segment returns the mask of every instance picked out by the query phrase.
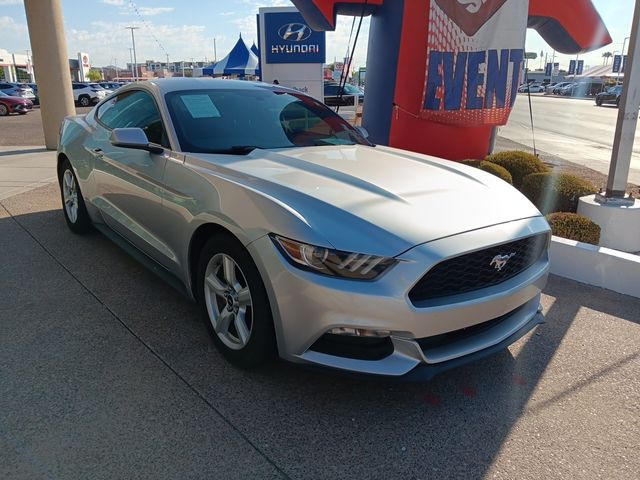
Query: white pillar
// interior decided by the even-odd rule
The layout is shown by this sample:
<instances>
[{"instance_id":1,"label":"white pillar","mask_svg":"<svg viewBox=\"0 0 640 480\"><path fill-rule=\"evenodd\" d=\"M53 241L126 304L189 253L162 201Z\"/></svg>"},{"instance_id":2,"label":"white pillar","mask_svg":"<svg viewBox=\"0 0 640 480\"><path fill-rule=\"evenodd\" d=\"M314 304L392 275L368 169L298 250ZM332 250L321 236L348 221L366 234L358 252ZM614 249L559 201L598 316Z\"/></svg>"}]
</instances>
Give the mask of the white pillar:
<instances>
[{"instance_id":1,"label":"white pillar","mask_svg":"<svg viewBox=\"0 0 640 480\"><path fill-rule=\"evenodd\" d=\"M640 2L636 1L634 17L632 24L632 29L629 53L625 67L625 78L618 116L606 194L601 200L605 201L609 199L624 199L628 181L631 159L640 107L640 39L639 33L640 25Z\"/></svg>"},{"instance_id":2,"label":"white pillar","mask_svg":"<svg viewBox=\"0 0 640 480\"><path fill-rule=\"evenodd\" d=\"M71 78L68 60L63 18L60 0L24 0L25 9L33 55L33 63L37 65L40 81L38 85L38 94L40 101L46 149L57 149L58 136L60 125L64 117L70 115L75 115L75 109L71 85Z\"/></svg>"}]
</instances>

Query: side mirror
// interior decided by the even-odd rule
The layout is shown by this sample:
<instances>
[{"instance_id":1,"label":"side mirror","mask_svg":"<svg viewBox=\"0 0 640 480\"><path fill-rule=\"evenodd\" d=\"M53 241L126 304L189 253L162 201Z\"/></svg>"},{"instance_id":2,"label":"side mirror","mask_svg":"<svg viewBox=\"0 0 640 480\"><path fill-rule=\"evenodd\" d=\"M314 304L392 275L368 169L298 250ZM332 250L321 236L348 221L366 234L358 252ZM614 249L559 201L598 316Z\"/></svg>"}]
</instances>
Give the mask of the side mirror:
<instances>
[{"instance_id":1,"label":"side mirror","mask_svg":"<svg viewBox=\"0 0 640 480\"><path fill-rule=\"evenodd\" d=\"M116 128L111 132L110 139L110 143L114 146L123 148L127 148L143 150L157 154L161 153L165 150L161 146L149 143L147 136L141 128Z\"/></svg>"},{"instance_id":2,"label":"side mirror","mask_svg":"<svg viewBox=\"0 0 640 480\"><path fill-rule=\"evenodd\" d=\"M366 140L369 136L369 132L365 128L361 126L360 126L355 127L355 128L361 136L365 138Z\"/></svg>"}]
</instances>

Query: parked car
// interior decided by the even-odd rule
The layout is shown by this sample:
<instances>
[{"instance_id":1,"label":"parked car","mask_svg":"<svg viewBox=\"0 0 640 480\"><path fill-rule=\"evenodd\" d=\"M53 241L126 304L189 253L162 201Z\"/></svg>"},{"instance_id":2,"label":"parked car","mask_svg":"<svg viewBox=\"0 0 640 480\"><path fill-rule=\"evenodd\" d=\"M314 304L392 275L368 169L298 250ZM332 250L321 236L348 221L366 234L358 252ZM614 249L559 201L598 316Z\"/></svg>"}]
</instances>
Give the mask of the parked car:
<instances>
[{"instance_id":1,"label":"parked car","mask_svg":"<svg viewBox=\"0 0 640 480\"><path fill-rule=\"evenodd\" d=\"M364 91L360 88L350 84L346 84L341 90L339 83L325 83L324 88L324 103L329 106L342 106L355 105L356 98L359 105L364 102Z\"/></svg>"},{"instance_id":2,"label":"parked car","mask_svg":"<svg viewBox=\"0 0 640 480\"><path fill-rule=\"evenodd\" d=\"M72 86L75 103L81 106L86 107L96 103L108 96L109 92L103 88L96 84L78 83L73 83Z\"/></svg>"},{"instance_id":3,"label":"parked car","mask_svg":"<svg viewBox=\"0 0 640 480\"><path fill-rule=\"evenodd\" d=\"M31 87L26 84L7 82L0 82L0 91L10 96L19 97L25 98L33 101L36 97Z\"/></svg>"},{"instance_id":4,"label":"parked car","mask_svg":"<svg viewBox=\"0 0 640 480\"><path fill-rule=\"evenodd\" d=\"M542 215L525 197L507 183L483 171L440 159L367 142L364 129L356 129L313 97L280 86L240 81L178 78L143 82L125 86L84 115L64 119L56 158L65 222L74 233L84 233L95 227L141 259L197 301L214 343L228 360L245 368L260 365L277 355L292 362L380 376L422 379L505 348L543 320L539 301L548 273L549 226Z\"/></svg>"},{"instance_id":5,"label":"parked car","mask_svg":"<svg viewBox=\"0 0 640 480\"><path fill-rule=\"evenodd\" d=\"M608 88L605 92L597 93L595 100L596 105L601 106L605 104L614 104L617 106L619 106L623 88L622 84Z\"/></svg>"},{"instance_id":6,"label":"parked car","mask_svg":"<svg viewBox=\"0 0 640 480\"><path fill-rule=\"evenodd\" d=\"M531 84L526 84L520 87L519 86L518 92L523 93L542 93L545 91L545 87L542 84L538 83L529 83Z\"/></svg>"},{"instance_id":7,"label":"parked car","mask_svg":"<svg viewBox=\"0 0 640 480\"><path fill-rule=\"evenodd\" d=\"M574 82L558 82L556 83L550 84L546 87L545 88L545 94L558 94L561 89L569 85Z\"/></svg>"},{"instance_id":8,"label":"parked car","mask_svg":"<svg viewBox=\"0 0 640 480\"><path fill-rule=\"evenodd\" d=\"M26 83L25 85L29 86L32 89L35 96L34 100L33 98L32 100L35 105L39 105L40 102L39 101L38 88L36 83Z\"/></svg>"},{"instance_id":9,"label":"parked car","mask_svg":"<svg viewBox=\"0 0 640 480\"><path fill-rule=\"evenodd\" d=\"M601 92L605 85L601 82L595 81L590 81L588 82L582 82L574 83L566 87L561 90L561 95L566 96L579 97L594 96Z\"/></svg>"},{"instance_id":10,"label":"parked car","mask_svg":"<svg viewBox=\"0 0 640 480\"><path fill-rule=\"evenodd\" d=\"M123 86L123 83L115 82L99 82L99 85L103 88L111 91L116 90L122 86Z\"/></svg>"},{"instance_id":11,"label":"parked car","mask_svg":"<svg viewBox=\"0 0 640 480\"><path fill-rule=\"evenodd\" d=\"M29 111L33 109L33 102L27 98L15 96L11 96L4 93L5 92L0 92L0 116L6 116L12 113L25 114Z\"/></svg>"}]
</instances>

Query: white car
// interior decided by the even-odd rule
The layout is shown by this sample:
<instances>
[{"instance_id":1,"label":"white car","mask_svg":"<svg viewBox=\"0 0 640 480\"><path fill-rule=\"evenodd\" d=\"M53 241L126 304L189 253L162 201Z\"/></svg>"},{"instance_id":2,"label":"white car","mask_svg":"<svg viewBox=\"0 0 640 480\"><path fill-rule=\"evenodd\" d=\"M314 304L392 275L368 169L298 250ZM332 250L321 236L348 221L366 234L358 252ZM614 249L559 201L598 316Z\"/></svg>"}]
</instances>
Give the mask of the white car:
<instances>
[{"instance_id":1,"label":"white car","mask_svg":"<svg viewBox=\"0 0 640 480\"><path fill-rule=\"evenodd\" d=\"M542 93L545 91L545 87L541 84L535 83L531 83L533 84L525 85L521 86L518 90L519 93L528 93L526 92L535 93Z\"/></svg>"},{"instance_id":2,"label":"white car","mask_svg":"<svg viewBox=\"0 0 640 480\"><path fill-rule=\"evenodd\" d=\"M80 106L87 107L97 103L107 97L111 93L97 84L79 83L75 83L72 85L75 103Z\"/></svg>"}]
</instances>

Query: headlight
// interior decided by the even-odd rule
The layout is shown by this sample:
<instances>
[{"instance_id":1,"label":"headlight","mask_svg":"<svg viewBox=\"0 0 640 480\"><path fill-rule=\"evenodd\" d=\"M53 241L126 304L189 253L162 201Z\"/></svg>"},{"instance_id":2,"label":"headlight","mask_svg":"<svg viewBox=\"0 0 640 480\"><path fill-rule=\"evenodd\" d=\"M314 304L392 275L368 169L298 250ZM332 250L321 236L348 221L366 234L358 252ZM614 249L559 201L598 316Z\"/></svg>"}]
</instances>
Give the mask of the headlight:
<instances>
[{"instance_id":1,"label":"headlight","mask_svg":"<svg viewBox=\"0 0 640 480\"><path fill-rule=\"evenodd\" d=\"M298 267L316 272L321 274L358 280L373 280L397 263L396 259L365 254L346 252L307 244L272 234L271 237L275 244L289 262Z\"/></svg>"}]
</instances>

